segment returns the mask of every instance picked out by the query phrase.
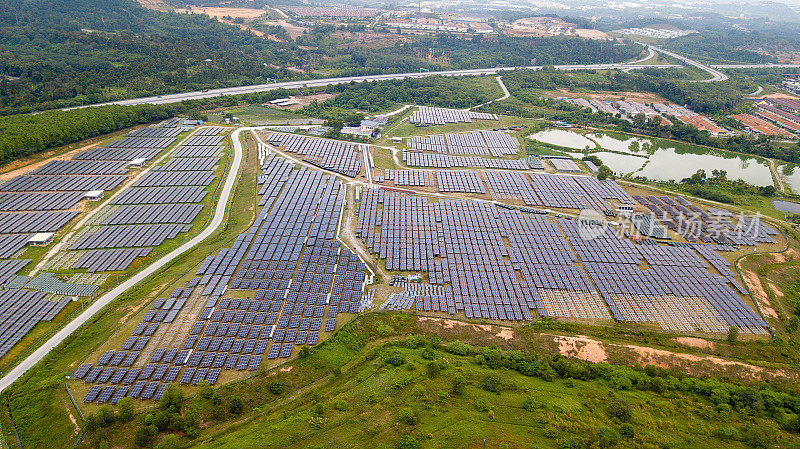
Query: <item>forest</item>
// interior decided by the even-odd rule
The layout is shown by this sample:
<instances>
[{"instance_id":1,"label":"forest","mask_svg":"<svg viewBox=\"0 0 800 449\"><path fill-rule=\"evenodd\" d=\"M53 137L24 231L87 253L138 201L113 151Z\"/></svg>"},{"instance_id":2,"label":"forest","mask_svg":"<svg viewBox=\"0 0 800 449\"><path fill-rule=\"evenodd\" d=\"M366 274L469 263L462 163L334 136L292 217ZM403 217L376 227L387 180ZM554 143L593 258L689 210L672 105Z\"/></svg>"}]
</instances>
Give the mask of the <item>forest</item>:
<instances>
[{"instance_id":1,"label":"forest","mask_svg":"<svg viewBox=\"0 0 800 449\"><path fill-rule=\"evenodd\" d=\"M333 38L325 26L317 27L296 41L275 41L258 37L204 15L167 13L145 9L133 0L109 0L101 2L86 0L11 0L0 4L0 112L4 115L102 102L125 98L318 76L371 74L429 69L528 65L533 61L546 64L620 61L634 58L642 49L636 45L615 45L610 42L563 38L499 38L491 40L443 36L411 38L411 42L380 49L343 47L344 42ZM417 58L414 50L432 47L444 48L452 51L451 61L444 65ZM304 74L290 68L326 70L328 74L308 71Z\"/></svg>"},{"instance_id":2,"label":"forest","mask_svg":"<svg viewBox=\"0 0 800 449\"><path fill-rule=\"evenodd\" d=\"M337 94L337 96L320 103L315 102L303 108L302 112L310 116L323 117L335 117L344 111L359 110L373 113L386 110L397 105L410 104L425 105L454 108L465 108L481 104L499 96L499 88L493 77L456 77L434 76L425 78L369 82L327 86L324 92Z\"/></svg>"},{"instance_id":3,"label":"forest","mask_svg":"<svg viewBox=\"0 0 800 449\"><path fill-rule=\"evenodd\" d=\"M76 109L68 111L49 111L37 114L29 114L0 117L0 164L60 146L116 131L136 125L149 123L171 117L177 112L185 108L182 104L169 105L107 106Z\"/></svg>"},{"instance_id":4,"label":"forest","mask_svg":"<svg viewBox=\"0 0 800 449\"><path fill-rule=\"evenodd\" d=\"M724 113L735 110L741 101L742 94L754 91L757 86L750 81L733 78L726 81L711 83L703 83L691 82L681 70L645 69L633 73L617 72L577 71L568 73L554 70L543 70L539 71L519 70L504 75L504 81L510 92L521 99L540 96L540 90L555 90L559 88L566 88L572 90L602 91L630 91L655 93L677 104L688 105L691 109L708 114Z\"/></svg>"}]
</instances>

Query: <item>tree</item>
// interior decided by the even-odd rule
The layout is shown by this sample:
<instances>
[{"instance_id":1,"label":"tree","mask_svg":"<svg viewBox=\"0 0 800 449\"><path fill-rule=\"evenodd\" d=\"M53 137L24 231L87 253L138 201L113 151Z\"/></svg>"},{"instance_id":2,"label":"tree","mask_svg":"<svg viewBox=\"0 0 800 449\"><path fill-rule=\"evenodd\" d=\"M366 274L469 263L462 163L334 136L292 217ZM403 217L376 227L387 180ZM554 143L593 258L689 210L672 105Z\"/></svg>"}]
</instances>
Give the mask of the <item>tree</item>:
<instances>
[{"instance_id":1,"label":"tree","mask_svg":"<svg viewBox=\"0 0 800 449\"><path fill-rule=\"evenodd\" d=\"M157 430L154 426L144 424L138 427L134 435L134 442L137 446L144 447L149 446L151 442L153 437L157 434Z\"/></svg>"},{"instance_id":2,"label":"tree","mask_svg":"<svg viewBox=\"0 0 800 449\"><path fill-rule=\"evenodd\" d=\"M199 436L200 428L199 429L200 420L198 410L192 407L187 409L184 413L183 419L184 431L189 438L195 438Z\"/></svg>"},{"instance_id":3,"label":"tree","mask_svg":"<svg viewBox=\"0 0 800 449\"><path fill-rule=\"evenodd\" d=\"M632 408L630 404L625 399L617 397L609 399L608 406L608 410L609 416L620 421L625 422L629 421L632 416Z\"/></svg>"},{"instance_id":4,"label":"tree","mask_svg":"<svg viewBox=\"0 0 800 449\"><path fill-rule=\"evenodd\" d=\"M285 387L282 381L272 379L268 384L267 387L273 394L278 395L282 394L285 388Z\"/></svg>"},{"instance_id":5,"label":"tree","mask_svg":"<svg viewBox=\"0 0 800 449\"><path fill-rule=\"evenodd\" d=\"M109 406L103 405L98 409L97 414L97 418L98 422L101 427L107 427L111 425L115 420L114 412Z\"/></svg>"},{"instance_id":6,"label":"tree","mask_svg":"<svg viewBox=\"0 0 800 449\"><path fill-rule=\"evenodd\" d=\"M228 412L234 415L240 415L243 411L243 404L241 399L237 396L233 396L230 401L228 407Z\"/></svg>"},{"instance_id":7,"label":"tree","mask_svg":"<svg viewBox=\"0 0 800 449\"><path fill-rule=\"evenodd\" d=\"M606 165L601 165L598 170L597 179L600 180L605 180L614 175L613 171Z\"/></svg>"},{"instance_id":8,"label":"tree","mask_svg":"<svg viewBox=\"0 0 800 449\"><path fill-rule=\"evenodd\" d=\"M170 383L165 390L162 397L159 402L159 408L168 413L180 413L183 401L184 401L184 392L174 384Z\"/></svg>"},{"instance_id":9,"label":"tree","mask_svg":"<svg viewBox=\"0 0 800 449\"><path fill-rule=\"evenodd\" d=\"M122 422L128 422L132 420L135 414L134 407L134 401L131 397L127 397L120 400L118 404L118 419Z\"/></svg>"},{"instance_id":10,"label":"tree","mask_svg":"<svg viewBox=\"0 0 800 449\"><path fill-rule=\"evenodd\" d=\"M730 326L727 333L727 341L731 343L735 343L738 339L739 335L739 328L735 326Z\"/></svg>"}]
</instances>

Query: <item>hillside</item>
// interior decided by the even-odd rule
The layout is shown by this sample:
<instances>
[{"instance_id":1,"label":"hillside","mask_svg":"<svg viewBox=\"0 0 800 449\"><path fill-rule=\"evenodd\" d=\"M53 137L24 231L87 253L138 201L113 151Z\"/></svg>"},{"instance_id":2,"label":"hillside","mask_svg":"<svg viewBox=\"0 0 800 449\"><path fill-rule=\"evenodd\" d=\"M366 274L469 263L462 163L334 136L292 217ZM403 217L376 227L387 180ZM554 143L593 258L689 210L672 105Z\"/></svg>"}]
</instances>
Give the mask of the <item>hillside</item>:
<instances>
[{"instance_id":1,"label":"hillside","mask_svg":"<svg viewBox=\"0 0 800 449\"><path fill-rule=\"evenodd\" d=\"M678 369L670 371L650 366L636 369L547 355L532 342L521 343L531 337L529 329L503 330L487 326L469 331L470 325L438 322L404 315L381 315L363 316L324 343L272 374L260 373L248 380L216 389L202 385L196 395L179 404L184 394L177 389L164 395L159 408L149 410L130 421L115 422L113 412L101 411L89 418L90 428L82 447L141 446L161 441L160 448L177 444L207 448L279 447L470 448L489 447L526 448L606 448L610 447L675 448L738 448L795 447L797 438L785 430L794 430L796 397L762 385L744 386L728 382L687 377ZM179 440L169 433L179 424L187 437ZM181 408L182 420L174 412ZM465 338L475 346L458 341Z\"/></svg>"},{"instance_id":2,"label":"hillside","mask_svg":"<svg viewBox=\"0 0 800 449\"><path fill-rule=\"evenodd\" d=\"M113 0L102 2L83 0L11 0L0 5L0 111L2 115L87 104L134 97L300 78L410 71L425 67L432 69L484 67L498 65L527 65L532 59L545 64L624 61L635 57L641 50L639 46L573 39L507 38L484 42L480 39L444 38L416 38L389 48L374 49L348 46L346 41L332 37L333 27L320 25L296 40L259 37L235 26L222 23L205 15L163 12L145 8L133 0ZM452 50L452 60L444 64L418 58L420 50L435 47Z\"/></svg>"},{"instance_id":3,"label":"hillside","mask_svg":"<svg viewBox=\"0 0 800 449\"><path fill-rule=\"evenodd\" d=\"M0 71L7 78L0 83L0 111L5 114L30 110L70 106L135 96L236 84L264 82L269 78L287 78L287 71L265 67L265 63L293 64L295 54L291 45L266 41L234 27L222 24L205 16L162 13L146 9L132 0L112 0L101 2L81 0L56 1L50 0L15 0L0 4Z\"/></svg>"}]
</instances>

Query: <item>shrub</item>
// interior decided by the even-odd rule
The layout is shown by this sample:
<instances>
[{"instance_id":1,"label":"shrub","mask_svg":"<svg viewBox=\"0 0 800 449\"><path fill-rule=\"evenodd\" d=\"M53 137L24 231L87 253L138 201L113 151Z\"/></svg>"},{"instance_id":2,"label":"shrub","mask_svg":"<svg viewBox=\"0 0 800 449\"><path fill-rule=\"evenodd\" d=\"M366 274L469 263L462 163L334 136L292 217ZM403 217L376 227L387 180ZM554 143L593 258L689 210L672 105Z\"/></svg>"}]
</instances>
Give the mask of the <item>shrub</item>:
<instances>
[{"instance_id":1,"label":"shrub","mask_svg":"<svg viewBox=\"0 0 800 449\"><path fill-rule=\"evenodd\" d=\"M484 399L480 399L475 402L475 406L478 411L480 412L484 412L484 413L489 411L491 407L489 403L485 400Z\"/></svg>"},{"instance_id":2,"label":"shrub","mask_svg":"<svg viewBox=\"0 0 800 449\"><path fill-rule=\"evenodd\" d=\"M447 352L455 355L464 356L468 355L470 352L470 346L462 342L458 341L454 341L446 344L444 348Z\"/></svg>"},{"instance_id":3,"label":"shrub","mask_svg":"<svg viewBox=\"0 0 800 449\"><path fill-rule=\"evenodd\" d=\"M230 401L228 405L228 412L234 415L240 415L243 411L243 404L241 399L237 396L233 396Z\"/></svg>"},{"instance_id":4,"label":"shrub","mask_svg":"<svg viewBox=\"0 0 800 449\"><path fill-rule=\"evenodd\" d=\"M608 403L608 410L609 416L620 421L625 422L629 421L632 416L632 408L630 404L625 400L621 398L616 397L610 399Z\"/></svg>"},{"instance_id":5,"label":"shrub","mask_svg":"<svg viewBox=\"0 0 800 449\"><path fill-rule=\"evenodd\" d=\"M309 421L309 425L313 428L317 429L321 429L325 427L327 423L328 419L320 416L313 416Z\"/></svg>"},{"instance_id":6,"label":"shrub","mask_svg":"<svg viewBox=\"0 0 800 449\"><path fill-rule=\"evenodd\" d=\"M524 400L522 404L522 408L527 411L531 411L544 408L544 404L540 401L533 397L527 396Z\"/></svg>"},{"instance_id":7,"label":"shrub","mask_svg":"<svg viewBox=\"0 0 800 449\"><path fill-rule=\"evenodd\" d=\"M464 378L461 374L456 374L451 381L451 392L455 395L459 395L463 394L464 389L466 385L466 382Z\"/></svg>"},{"instance_id":8,"label":"shrub","mask_svg":"<svg viewBox=\"0 0 800 449\"><path fill-rule=\"evenodd\" d=\"M437 377L441 371L441 367L438 361L433 360L428 362L426 366L426 370L428 377L433 378Z\"/></svg>"},{"instance_id":9,"label":"shrub","mask_svg":"<svg viewBox=\"0 0 800 449\"><path fill-rule=\"evenodd\" d=\"M407 435L402 435L397 444L397 449L418 449L418 442L413 436Z\"/></svg>"},{"instance_id":10,"label":"shrub","mask_svg":"<svg viewBox=\"0 0 800 449\"><path fill-rule=\"evenodd\" d=\"M436 354L435 353L432 349L428 348L424 348L421 353L421 357L426 360L432 360L436 358Z\"/></svg>"},{"instance_id":11,"label":"shrub","mask_svg":"<svg viewBox=\"0 0 800 449\"><path fill-rule=\"evenodd\" d=\"M424 343L423 339L421 337L414 335L407 337L405 341L405 346L412 349L415 349L423 345Z\"/></svg>"},{"instance_id":12,"label":"shrub","mask_svg":"<svg viewBox=\"0 0 800 449\"><path fill-rule=\"evenodd\" d=\"M629 423L624 423L620 426L619 433L620 435L625 438L630 439L634 437L635 435L635 430L633 426Z\"/></svg>"},{"instance_id":13,"label":"shrub","mask_svg":"<svg viewBox=\"0 0 800 449\"><path fill-rule=\"evenodd\" d=\"M309 356L311 352L310 347L306 345L302 346L298 354L299 357L301 358L305 358Z\"/></svg>"},{"instance_id":14,"label":"shrub","mask_svg":"<svg viewBox=\"0 0 800 449\"><path fill-rule=\"evenodd\" d=\"M171 434L164 437L160 443L156 447L156 449L177 449L181 447L181 444L178 436L174 434Z\"/></svg>"},{"instance_id":15,"label":"shrub","mask_svg":"<svg viewBox=\"0 0 800 449\"><path fill-rule=\"evenodd\" d=\"M398 421L405 424L412 426L417 424L418 420L417 416L413 409L409 407L404 407L399 410L398 417Z\"/></svg>"},{"instance_id":16,"label":"shrub","mask_svg":"<svg viewBox=\"0 0 800 449\"><path fill-rule=\"evenodd\" d=\"M387 337L393 333L394 331L392 327L388 325L384 324L381 324L377 326L376 330L377 334L381 337Z\"/></svg>"},{"instance_id":17,"label":"shrub","mask_svg":"<svg viewBox=\"0 0 800 449\"><path fill-rule=\"evenodd\" d=\"M722 427L714 430L714 437L724 440L734 440L738 438L738 432L735 428L731 427Z\"/></svg>"},{"instance_id":18,"label":"shrub","mask_svg":"<svg viewBox=\"0 0 800 449\"><path fill-rule=\"evenodd\" d=\"M134 435L134 443L138 446L142 447L146 447L150 445L152 439L156 434L158 430L153 426L141 425L136 431Z\"/></svg>"},{"instance_id":19,"label":"shrub","mask_svg":"<svg viewBox=\"0 0 800 449\"><path fill-rule=\"evenodd\" d=\"M585 446L582 438L576 436L572 436L559 441L559 449L581 449Z\"/></svg>"},{"instance_id":20,"label":"shrub","mask_svg":"<svg viewBox=\"0 0 800 449\"><path fill-rule=\"evenodd\" d=\"M334 405L335 409L339 411L346 411L348 408L348 404L345 400L341 399L337 401L336 401Z\"/></svg>"},{"instance_id":21,"label":"shrub","mask_svg":"<svg viewBox=\"0 0 800 449\"><path fill-rule=\"evenodd\" d=\"M275 395L279 395L283 393L285 388L284 383L278 380L271 380L268 384L267 386L270 391Z\"/></svg>"},{"instance_id":22,"label":"shrub","mask_svg":"<svg viewBox=\"0 0 800 449\"><path fill-rule=\"evenodd\" d=\"M502 353L499 349L495 348L485 348L482 353L483 358L487 366L492 369L497 369L502 366L503 358Z\"/></svg>"},{"instance_id":23,"label":"shrub","mask_svg":"<svg viewBox=\"0 0 800 449\"><path fill-rule=\"evenodd\" d=\"M599 444L599 447L609 447L613 446L617 444L620 438L618 433L614 430L610 428L601 429L597 437L597 440Z\"/></svg>"},{"instance_id":24,"label":"shrub","mask_svg":"<svg viewBox=\"0 0 800 449\"><path fill-rule=\"evenodd\" d=\"M405 362L405 358L402 352L393 348L392 350L387 350L382 353L382 358L385 364L388 364L394 366L402 366Z\"/></svg>"},{"instance_id":25,"label":"shrub","mask_svg":"<svg viewBox=\"0 0 800 449\"><path fill-rule=\"evenodd\" d=\"M735 343L738 339L739 335L739 328L735 326L731 326L728 330L727 335L727 341L731 343Z\"/></svg>"},{"instance_id":26,"label":"shrub","mask_svg":"<svg viewBox=\"0 0 800 449\"><path fill-rule=\"evenodd\" d=\"M134 417L135 412L134 409L134 400L129 397L125 397L119 401L118 406L118 419L122 422L127 422L131 421Z\"/></svg>"},{"instance_id":27,"label":"shrub","mask_svg":"<svg viewBox=\"0 0 800 449\"><path fill-rule=\"evenodd\" d=\"M773 430L766 426L752 426L745 429L741 432L745 443L750 447L756 449L765 449L773 447L775 443L776 437Z\"/></svg>"},{"instance_id":28,"label":"shrub","mask_svg":"<svg viewBox=\"0 0 800 449\"><path fill-rule=\"evenodd\" d=\"M485 390L490 392L499 393L502 389L502 379L500 375L496 373L487 373L483 378L481 382L481 387Z\"/></svg>"}]
</instances>

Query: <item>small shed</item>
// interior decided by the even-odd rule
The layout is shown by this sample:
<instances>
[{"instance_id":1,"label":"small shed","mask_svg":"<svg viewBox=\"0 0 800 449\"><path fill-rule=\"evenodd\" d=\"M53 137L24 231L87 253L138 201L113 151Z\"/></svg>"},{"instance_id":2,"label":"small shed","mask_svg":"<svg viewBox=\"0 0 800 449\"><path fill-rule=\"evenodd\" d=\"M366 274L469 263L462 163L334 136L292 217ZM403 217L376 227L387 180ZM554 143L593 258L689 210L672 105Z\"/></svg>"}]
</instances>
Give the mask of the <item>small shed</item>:
<instances>
[{"instance_id":1,"label":"small shed","mask_svg":"<svg viewBox=\"0 0 800 449\"><path fill-rule=\"evenodd\" d=\"M104 190L93 190L91 191L87 191L83 198L89 201L98 201L103 198L104 194Z\"/></svg>"},{"instance_id":2,"label":"small shed","mask_svg":"<svg viewBox=\"0 0 800 449\"><path fill-rule=\"evenodd\" d=\"M143 166L146 162L146 158L137 158L132 160L128 163L129 168L130 167L138 168Z\"/></svg>"},{"instance_id":3,"label":"small shed","mask_svg":"<svg viewBox=\"0 0 800 449\"><path fill-rule=\"evenodd\" d=\"M36 233L29 239L28 244L36 246L45 246L52 242L54 236L54 232L44 232L42 233Z\"/></svg>"}]
</instances>

